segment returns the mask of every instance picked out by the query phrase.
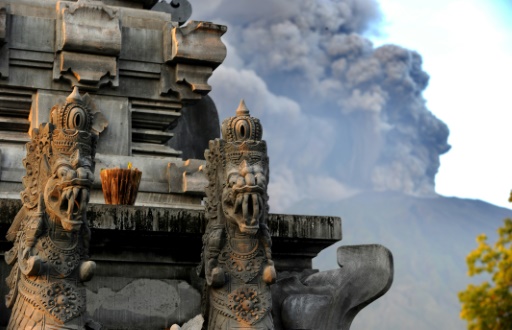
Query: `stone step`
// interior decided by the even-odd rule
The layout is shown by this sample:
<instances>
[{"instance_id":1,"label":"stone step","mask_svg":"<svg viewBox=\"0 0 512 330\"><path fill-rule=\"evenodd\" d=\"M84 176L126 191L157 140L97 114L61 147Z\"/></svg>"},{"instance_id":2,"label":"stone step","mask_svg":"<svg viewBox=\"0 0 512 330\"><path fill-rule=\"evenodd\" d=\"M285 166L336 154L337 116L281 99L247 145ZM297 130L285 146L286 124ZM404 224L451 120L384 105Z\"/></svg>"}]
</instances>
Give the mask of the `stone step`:
<instances>
[{"instance_id":1,"label":"stone step","mask_svg":"<svg viewBox=\"0 0 512 330\"><path fill-rule=\"evenodd\" d=\"M181 156L181 151L177 151L169 146L159 144L145 143L132 142L132 155L156 156L157 157L176 157Z\"/></svg>"},{"instance_id":2,"label":"stone step","mask_svg":"<svg viewBox=\"0 0 512 330\"><path fill-rule=\"evenodd\" d=\"M132 128L132 141L135 142L149 143L160 144L164 144L172 138L174 134L169 132L165 132L158 130L143 129L137 128Z\"/></svg>"}]
</instances>

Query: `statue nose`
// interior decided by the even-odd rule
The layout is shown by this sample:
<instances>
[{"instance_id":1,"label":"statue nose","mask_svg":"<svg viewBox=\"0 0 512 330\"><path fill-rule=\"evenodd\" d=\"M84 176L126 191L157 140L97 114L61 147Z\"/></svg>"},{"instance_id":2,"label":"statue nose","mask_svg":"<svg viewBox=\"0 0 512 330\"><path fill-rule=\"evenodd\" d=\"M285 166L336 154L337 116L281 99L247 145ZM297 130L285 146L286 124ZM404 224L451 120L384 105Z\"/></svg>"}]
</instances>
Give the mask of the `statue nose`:
<instances>
[{"instance_id":1,"label":"statue nose","mask_svg":"<svg viewBox=\"0 0 512 330\"><path fill-rule=\"evenodd\" d=\"M88 180L92 182L93 180L94 182L94 175L92 171L90 169L81 167L76 170L77 175L79 179Z\"/></svg>"},{"instance_id":2,"label":"statue nose","mask_svg":"<svg viewBox=\"0 0 512 330\"><path fill-rule=\"evenodd\" d=\"M246 185L254 186L255 184L255 177L253 173L247 173L245 176L245 181Z\"/></svg>"},{"instance_id":3,"label":"statue nose","mask_svg":"<svg viewBox=\"0 0 512 330\"><path fill-rule=\"evenodd\" d=\"M76 172L77 172L78 176L78 178L82 179L86 179L88 178L88 174L86 169L82 168L78 168Z\"/></svg>"}]
</instances>

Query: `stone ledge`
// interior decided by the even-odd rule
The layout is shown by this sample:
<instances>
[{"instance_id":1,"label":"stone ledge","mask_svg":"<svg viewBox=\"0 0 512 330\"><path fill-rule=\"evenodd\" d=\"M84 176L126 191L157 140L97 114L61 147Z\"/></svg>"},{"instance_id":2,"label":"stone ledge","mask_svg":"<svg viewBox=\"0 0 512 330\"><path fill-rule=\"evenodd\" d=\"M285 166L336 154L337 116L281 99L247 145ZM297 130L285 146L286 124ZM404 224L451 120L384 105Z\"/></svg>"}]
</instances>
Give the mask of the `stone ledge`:
<instances>
[{"instance_id":1,"label":"stone ledge","mask_svg":"<svg viewBox=\"0 0 512 330\"><path fill-rule=\"evenodd\" d=\"M205 211L180 208L170 208L142 206L117 206L101 204L90 204L87 213L89 224L92 231L91 248L91 256L94 260L111 264L155 264L172 266L173 271L182 274L177 278L183 278L191 266L199 264L202 244L202 235L206 226ZM268 223L273 243L273 254L276 265L280 270L293 271L312 269L312 260L322 250L338 241L342 238L341 221L340 217L275 214L270 214ZM5 234L22 204L20 200L0 198L0 255L13 245L5 240Z\"/></svg>"},{"instance_id":2,"label":"stone ledge","mask_svg":"<svg viewBox=\"0 0 512 330\"><path fill-rule=\"evenodd\" d=\"M160 233L185 234L203 234L206 225L205 211L179 208L170 208L139 206L119 206L100 204L89 204L87 216L91 229L123 231L139 231ZM270 214L268 224L272 237L287 239L325 240L335 242L342 239L341 222L340 217L275 214ZM12 199L0 199L0 225L4 227L10 224L21 207L21 201Z\"/></svg>"}]
</instances>

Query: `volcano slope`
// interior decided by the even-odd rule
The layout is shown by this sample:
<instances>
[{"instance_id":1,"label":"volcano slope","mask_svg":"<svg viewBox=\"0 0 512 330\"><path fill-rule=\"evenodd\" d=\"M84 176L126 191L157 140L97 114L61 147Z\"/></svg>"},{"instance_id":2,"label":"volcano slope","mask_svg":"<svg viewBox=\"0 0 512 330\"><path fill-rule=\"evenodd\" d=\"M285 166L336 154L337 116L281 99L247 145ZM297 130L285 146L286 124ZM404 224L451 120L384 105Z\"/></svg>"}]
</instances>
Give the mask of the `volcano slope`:
<instances>
[{"instance_id":1,"label":"volcano slope","mask_svg":"<svg viewBox=\"0 0 512 330\"><path fill-rule=\"evenodd\" d=\"M512 210L495 206L482 201L449 197L419 198L397 193L387 193L367 192L335 202L324 202L316 200L306 200L296 204L286 211L293 213L342 216L343 240L320 253L314 261L314 267L323 270L339 267L336 263L336 248L343 245L380 243L390 249L393 253L395 274L391 289L382 297L361 311L352 324L351 330L376 329L388 330L405 329L427 330L434 329L466 329L466 323L459 318L460 306L457 296L458 292L466 288L468 283L478 283L489 278L468 278L465 256L476 247L476 235L486 232L492 244L497 238L496 231L507 217L512 218Z\"/></svg>"}]
</instances>

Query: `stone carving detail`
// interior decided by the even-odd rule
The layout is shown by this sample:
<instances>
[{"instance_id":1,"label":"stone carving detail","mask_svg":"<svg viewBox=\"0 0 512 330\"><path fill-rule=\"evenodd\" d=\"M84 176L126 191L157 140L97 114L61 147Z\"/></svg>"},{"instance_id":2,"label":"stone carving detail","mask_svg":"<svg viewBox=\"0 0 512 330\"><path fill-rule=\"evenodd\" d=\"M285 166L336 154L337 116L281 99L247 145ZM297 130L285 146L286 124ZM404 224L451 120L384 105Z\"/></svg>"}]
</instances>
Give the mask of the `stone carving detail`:
<instances>
[{"instance_id":1,"label":"stone carving detail","mask_svg":"<svg viewBox=\"0 0 512 330\"><path fill-rule=\"evenodd\" d=\"M31 328L44 329L88 329L87 324L93 324L85 316L86 302L85 289L81 283L92 279L95 267L95 262L87 260L90 235L85 213L89 199L89 191L94 179L94 163L95 150L99 134L107 125L106 119L94 106L89 95L81 97L76 87L64 105L55 105L50 112L50 123L44 123L32 131L31 141L26 145L27 153L24 163L26 174L23 178L24 190L21 194L23 206L16 216L7 234L7 239L15 244L5 255L6 262L13 267L7 281L10 292L6 296L7 306L13 310L7 329L12 330Z\"/></svg>"},{"instance_id":2,"label":"stone carving detail","mask_svg":"<svg viewBox=\"0 0 512 330\"><path fill-rule=\"evenodd\" d=\"M204 188L207 183L204 174L204 167L205 163L203 160L193 159L188 159L181 166L175 163L168 163L167 172L166 172L168 183L170 193L187 193L200 195L204 194Z\"/></svg>"},{"instance_id":3,"label":"stone carving detail","mask_svg":"<svg viewBox=\"0 0 512 330\"><path fill-rule=\"evenodd\" d=\"M304 276L294 275L283 276L272 288L274 324L276 330L316 329L329 330L349 330L352 322L359 311L386 293L392 284L393 278L393 260L391 252L382 245L368 245L342 246L337 249L337 257L340 268Z\"/></svg>"},{"instance_id":4,"label":"stone carving detail","mask_svg":"<svg viewBox=\"0 0 512 330\"><path fill-rule=\"evenodd\" d=\"M205 22L190 21L185 27L177 27L172 24L168 24L164 29L164 60L165 64L162 66L161 85L161 93L166 94L173 93L178 94L179 98L183 100L199 100L211 91L211 87L207 82L212 74L214 69L220 65L226 56L226 47L222 42L220 38L227 30L226 26Z\"/></svg>"},{"instance_id":5,"label":"stone carving detail","mask_svg":"<svg viewBox=\"0 0 512 330\"><path fill-rule=\"evenodd\" d=\"M53 77L56 81L61 78L69 81L74 85L91 89L96 89L105 84L110 84L117 87L119 83L117 58L121 51L121 30L118 10L105 5L100 1L88 1L80 0L76 3L61 1L57 3L58 16L56 33L57 49L60 55L55 57Z\"/></svg>"},{"instance_id":6,"label":"stone carving detail","mask_svg":"<svg viewBox=\"0 0 512 330\"><path fill-rule=\"evenodd\" d=\"M222 123L222 138L210 141L209 150L205 151L206 162L206 172L209 183L206 189L208 223L203 239L202 262L199 273L206 278L206 288L203 305L203 313L207 329L274 329L270 311L272 307L270 284L274 283L276 274L271 255L271 240L267 226L268 210L267 200L268 162L266 143L262 139L262 128L258 119L251 117L242 100L235 117L229 118Z\"/></svg>"}]
</instances>

